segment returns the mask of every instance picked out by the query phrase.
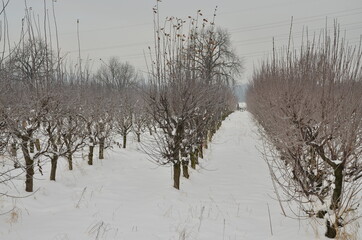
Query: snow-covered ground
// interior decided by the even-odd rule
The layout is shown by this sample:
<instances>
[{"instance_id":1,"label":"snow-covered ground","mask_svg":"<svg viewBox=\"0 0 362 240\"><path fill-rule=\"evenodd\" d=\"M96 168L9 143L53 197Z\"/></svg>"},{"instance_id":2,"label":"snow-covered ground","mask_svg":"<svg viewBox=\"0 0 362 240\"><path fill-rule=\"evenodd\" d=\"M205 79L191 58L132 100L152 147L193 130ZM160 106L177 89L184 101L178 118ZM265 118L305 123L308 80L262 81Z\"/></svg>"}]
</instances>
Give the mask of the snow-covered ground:
<instances>
[{"instance_id":1,"label":"snow-covered ground","mask_svg":"<svg viewBox=\"0 0 362 240\"><path fill-rule=\"evenodd\" d=\"M172 187L171 168L158 166L148 160L147 155L141 152L136 142L130 143L129 148L125 150L117 147L108 151L105 160L96 160L94 166L88 166L86 160L79 158L74 171L67 170L66 161L61 161L56 183L48 180L49 170L45 167L43 176L36 175L35 189L40 188L35 194L27 198L11 199L4 197L0 198L0 214L14 207L12 213L0 215L0 239L7 240L71 240L106 239L165 240L169 239L232 240L263 240L267 239L282 240L324 239L324 229L322 225L317 232L307 221L299 221L284 217L277 201L273 199L273 189L267 167L257 149L260 144L255 126L248 112L235 112L223 122L222 126L215 136L197 170L190 170L190 179L181 179L181 190L177 191ZM22 181L13 183L23 192Z\"/></svg>"}]
</instances>

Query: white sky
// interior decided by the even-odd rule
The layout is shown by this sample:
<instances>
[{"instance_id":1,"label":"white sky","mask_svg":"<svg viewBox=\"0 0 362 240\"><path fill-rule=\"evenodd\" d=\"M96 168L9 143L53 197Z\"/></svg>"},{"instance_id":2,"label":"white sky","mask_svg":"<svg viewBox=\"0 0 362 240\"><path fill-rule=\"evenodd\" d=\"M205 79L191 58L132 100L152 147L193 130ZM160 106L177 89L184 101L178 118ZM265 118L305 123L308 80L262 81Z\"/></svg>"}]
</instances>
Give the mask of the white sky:
<instances>
[{"instance_id":1,"label":"white sky","mask_svg":"<svg viewBox=\"0 0 362 240\"><path fill-rule=\"evenodd\" d=\"M217 25L228 29L232 36L233 44L238 54L244 58L245 72L240 82L246 82L251 76L253 69L253 65L258 63L272 48L272 36L276 41L276 46L281 46L287 42L291 16L294 18L293 30L295 47L300 44L300 36L303 26L308 26L311 32L325 26L327 16L330 28L333 24L333 19L337 18L342 28L346 30L347 39L352 43L357 44L362 33L362 0L219 0L162 0L160 6L161 16L172 16L185 18L190 15L194 16L196 11L200 8L206 16L213 14L214 7L218 6L216 22ZM82 59L91 59L94 71L101 63L100 58L107 60L110 56L119 56L122 61L128 61L139 69L145 71L146 67L143 51L152 43L152 8L155 4L155 0L56 0L55 7L61 48L75 63L77 59L77 19L80 20L80 31ZM11 40L15 41L19 39L21 23L25 8L23 0L10 0L6 13L8 18ZM44 16L44 0L27 0L28 7L32 7L35 16L39 15L41 20ZM47 7L51 13L52 0L46 0Z\"/></svg>"}]
</instances>

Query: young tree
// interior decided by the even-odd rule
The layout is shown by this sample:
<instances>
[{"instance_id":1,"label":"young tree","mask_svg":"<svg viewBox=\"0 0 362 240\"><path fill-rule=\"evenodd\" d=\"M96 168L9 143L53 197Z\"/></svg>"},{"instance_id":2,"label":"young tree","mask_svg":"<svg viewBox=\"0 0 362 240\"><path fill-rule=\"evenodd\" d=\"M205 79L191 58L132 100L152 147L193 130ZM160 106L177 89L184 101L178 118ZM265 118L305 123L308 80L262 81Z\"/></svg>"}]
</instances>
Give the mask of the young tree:
<instances>
[{"instance_id":1,"label":"young tree","mask_svg":"<svg viewBox=\"0 0 362 240\"><path fill-rule=\"evenodd\" d=\"M67 158L70 171L73 167L72 155L79 150L82 149L85 143L83 131L84 125L84 121L79 116L79 103L73 100L72 97L76 91L70 90L68 86L64 85L57 85L56 89L48 93L52 96L49 100L49 110L44 117L40 130L44 140L44 155L50 158L51 162L51 167L50 180L56 181L57 162L61 158Z\"/></svg>"},{"instance_id":2,"label":"young tree","mask_svg":"<svg viewBox=\"0 0 362 240\"><path fill-rule=\"evenodd\" d=\"M140 91L136 92L135 93L135 98L133 110L133 118L132 129L135 134L136 134L137 138L137 142L141 142L141 134L144 133L147 126L147 122L149 118L148 114L147 113L145 98Z\"/></svg>"},{"instance_id":3,"label":"young tree","mask_svg":"<svg viewBox=\"0 0 362 240\"><path fill-rule=\"evenodd\" d=\"M48 97L46 96L41 98L36 101L30 96L24 96L23 94L21 102L18 98L16 105L15 103L8 107L4 113L4 117L6 124L8 130L12 137L20 146L25 162L26 182L26 192L33 192L33 184L34 166L36 162L44 152L40 151L35 154L32 154L29 147L30 142L34 142L37 131L39 131L43 119L48 110Z\"/></svg>"},{"instance_id":4,"label":"young tree","mask_svg":"<svg viewBox=\"0 0 362 240\"><path fill-rule=\"evenodd\" d=\"M68 163L69 170L73 170L73 154L83 147L85 143L86 136L83 132L84 126L84 122L82 118L78 113L79 109L76 104L72 106L68 105L64 112L64 114L59 122L59 132L61 140L64 144L66 148L65 153Z\"/></svg>"},{"instance_id":5,"label":"young tree","mask_svg":"<svg viewBox=\"0 0 362 240\"><path fill-rule=\"evenodd\" d=\"M114 110L117 106L114 105L114 96L109 97L112 93L108 93L108 97L107 98L106 95L101 96L102 100L101 99L98 103L98 110L101 112L98 115L96 123L96 133L97 131L96 137L99 144L99 159L104 159L104 151L110 144L110 143L113 139L115 124L116 126L115 119L115 115ZM113 95L115 95L114 92Z\"/></svg>"},{"instance_id":6,"label":"young tree","mask_svg":"<svg viewBox=\"0 0 362 240\"><path fill-rule=\"evenodd\" d=\"M117 133L121 135L123 139L123 145L122 143L123 148L126 148L127 142L127 135L131 132L132 128L133 118L134 107L134 103L133 101L134 97L132 97L130 93L130 89L125 89L125 91L122 91L118 96L118 103L116 107L115 116L115 121L116 121L115 125L117 132Z\"/></svg>"},{"instance_id":7,"label":"young tree","mask_svg":"<svg viewBox=\"0 0 362 240\"><path fill-rule=\"evenodd\" d=\"M49 100L51 101L50 105L49 112L45 115L42 121L42 125L40 129L41 134L46 137L45 144L47 145L44 155L50 158L51 164L50 180L55 181L56 179L56 175L57 165L59 157L64 156L64 143L59 139L61 138L60 133L60 123L63 113L60 106L60 102L53 98Z\"/></svg>"}]
</instances>

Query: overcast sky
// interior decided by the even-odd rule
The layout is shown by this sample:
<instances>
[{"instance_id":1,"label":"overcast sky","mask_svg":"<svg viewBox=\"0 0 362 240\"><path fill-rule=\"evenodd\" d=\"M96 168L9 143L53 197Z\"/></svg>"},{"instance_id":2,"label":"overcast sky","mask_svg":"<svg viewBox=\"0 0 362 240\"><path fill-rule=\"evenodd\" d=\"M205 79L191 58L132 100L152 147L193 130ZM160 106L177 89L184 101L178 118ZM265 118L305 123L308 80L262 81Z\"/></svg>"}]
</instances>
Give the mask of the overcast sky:
<instances>
[{"instance_id":1,"label":"overcast sky","mask_svg":"<svg viewBox=\"0 0 362 240\"><path fill-rule=\"evenodd\" d=\"M216 24L229 30L236 52L244 59L245 73L239 82L246 82L251 76L254 67L272 48L272 36L276 41L276 46L281 46L287 42L291 16L294 20L293 29L294 43L297 47L300 42L300 33L303 27L308 27L310 32L319 30L325 25L327 16L329 28L333 26L333 19L338 19L342 29L346 30L347 39L352 43L357 44L362 33L362 0L223 0L162 0L160 7L161 17L172 16L185 18L190 15L194 16L196 11L200 8L206 16L213 14L214 7L218 6ZM140 70L146 70L143 52L152 42L152 8L155 4L155 0L56 0L55 7L61 48L63 54L67 54L73 61L77 62L77 18L79 20L82 60L89 58L94 65L94 71L101 63L100 58L105 60L112 56L119 56L122 61L128 61ZM22 20L25 10L24 0L10 0L6 13L8 18L11 40L15 41L19 38ZM42 19L44 10L44 0L27 0L28 8L32 7L32 11ZM47 7L51 10L52 0L46 0Z\"/></svg>"}]
</instances>

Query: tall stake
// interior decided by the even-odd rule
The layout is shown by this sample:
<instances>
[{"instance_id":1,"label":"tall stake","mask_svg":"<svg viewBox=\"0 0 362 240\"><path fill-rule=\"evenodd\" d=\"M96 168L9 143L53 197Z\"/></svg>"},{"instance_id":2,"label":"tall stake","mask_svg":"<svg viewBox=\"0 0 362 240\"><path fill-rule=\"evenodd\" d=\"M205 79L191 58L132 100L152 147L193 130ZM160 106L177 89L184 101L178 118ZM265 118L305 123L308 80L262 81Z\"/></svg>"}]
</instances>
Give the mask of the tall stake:
<instances>
[{"instance_id":1,"label":"tall stake","mask_svg":"<svg viewBox=\"0 0 362 240\"><path fill-rule=\"evenodd\" d=\"M81 59L81 54L80 41L79 26L79 19L77 19L77 30L78 46L78 51L79 57L78 55L79 61L79 74L81 82L82 82L83 78L82 79L82 74Z\"/></svg>"}]
</instances>

